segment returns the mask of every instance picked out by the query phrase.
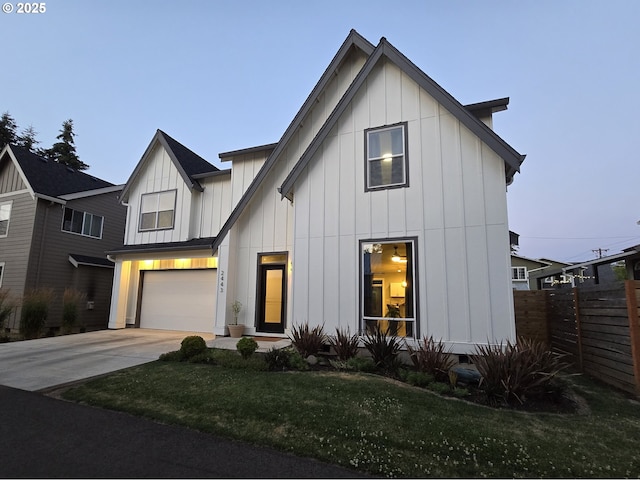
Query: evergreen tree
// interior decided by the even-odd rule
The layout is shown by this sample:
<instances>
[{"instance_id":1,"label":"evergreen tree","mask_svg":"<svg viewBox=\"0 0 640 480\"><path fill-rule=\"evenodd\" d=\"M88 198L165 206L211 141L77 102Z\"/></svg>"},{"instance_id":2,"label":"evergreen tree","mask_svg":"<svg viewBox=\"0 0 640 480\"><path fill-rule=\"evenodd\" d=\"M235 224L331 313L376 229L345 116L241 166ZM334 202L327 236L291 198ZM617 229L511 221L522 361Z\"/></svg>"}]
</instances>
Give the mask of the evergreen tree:
<instances>
[{"instance_id":1,"label":"evergreen tree","mask_svg":"<svg viewBox=\"0 0 640 480\"><path fill-rule=\"evenodd\" d=\"M36 150L35 146L40 143L36 138L37 134L33 126L29 126L28 128L24 129L20 135L16 139L16 144L21 147L24 148L33 153L38 153L40 149Z\"/></svg>"},{"instance_id":2,"label":"evergreen tree","mask_svg":"<svg viewBox=\"0 0 640 480\"><path fill-rule=\"evenodd\" d=\"M14 144L16 141L16 136L17 126L14 119L8 112L4 112L0 118L0 150L7 144Z\"/></svg>"},{"instance_id":3,"label":"evergreen tree","mask_svg":"<svg viewBox=\"0 0 640 480\"><path fill-rule=\"evenodd\" d=\"M76 152L74 141L75 134L73 131L73 123L72 118L63 122L60 134L56 137L59 141L53 144L51 148L47 149L42 152L45 157L56 162L66 165L77 170L85 170L89 168L89 166L80 160Z\"/></svg>"}]
</instances>

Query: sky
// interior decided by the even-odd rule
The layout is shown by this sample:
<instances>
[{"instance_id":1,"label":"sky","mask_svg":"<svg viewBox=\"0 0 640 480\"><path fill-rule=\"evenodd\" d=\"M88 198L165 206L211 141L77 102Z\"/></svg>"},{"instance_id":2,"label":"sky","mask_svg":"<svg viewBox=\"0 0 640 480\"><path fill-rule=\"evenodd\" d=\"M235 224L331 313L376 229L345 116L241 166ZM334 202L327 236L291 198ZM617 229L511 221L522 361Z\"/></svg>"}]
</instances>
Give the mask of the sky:
<instances>
[{"instance_id":1,"label":"sky","mask_svg":"<svg viewBox=\"0 0 640 480\"><path fill-rule=\"evenodd\" d=\"M640 29L640 2L632 0L398 0L394 2L375 0L47 0L42 13L17 13L18 1L3 2L3 10L13 7L12 13L0 13L0 113L9 112L21 130L32 125L42 148L53 145L64 120L73 119L77 154L91 168L86 172L119 185L126 182L158 128L220 168L219 153L278 141L352 28L376 45L383 36L462 104L510 97L508 110L494 114L494 130L526 159L508 190L509 228L520 235L520 256L577 262L614 254L640 242L640 211L635 181L640 178Z\"/></svg>"}]
</instances>

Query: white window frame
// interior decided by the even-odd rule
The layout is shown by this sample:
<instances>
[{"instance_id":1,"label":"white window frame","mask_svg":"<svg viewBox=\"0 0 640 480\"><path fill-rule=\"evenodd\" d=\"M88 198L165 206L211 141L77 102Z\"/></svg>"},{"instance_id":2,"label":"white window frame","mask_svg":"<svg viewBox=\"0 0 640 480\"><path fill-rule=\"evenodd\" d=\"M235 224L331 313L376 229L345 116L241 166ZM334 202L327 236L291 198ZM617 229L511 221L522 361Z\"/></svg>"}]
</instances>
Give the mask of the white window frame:
<instances>
[{"instance_id":1,"label":"white window frame","mask_svg":"<svg viewBox=\"0 0 640 480\"><path fill-rule=\"evenodd\" d=\"M513 266L512 269L512 281L527 281L528 279L528 272L526 267L524 266ZM524 271L524 275L519 274ZM517 272L515 276L514 277L514 272Z\"/></svg>"},{"instance_id":2,"label":"white window frame","mask_svg":"<svg viewBox=\"0 0 640 480\"><path fill-rule=\"evenodd\" d=\"M5 202L0 202L0 222L5 221L6 219L6 228L4 229L4 233L0 233L0 238L6 238L8 235L10 223L12 207L12 202L14 201L3 201ZM7 206L8 204L8 209L7 218L4 220L2 218L2 211L3 207Z\"/></svg>"},{"instance_id":3,"label":"white window frame","mask_svg":"<svg viewBox=\"0 0 640 480\"><path fill-rule=\"evenodd\" d=\"M140 208L138 220L138 231L142 232L164 230L170 230L175 228L176 214L176 208L177 190L169 190L157 192L142 194L140 198ZM162 196L167 196L172 193L172 210L160 210L160 202ZM168 212L170 211L172 215L170 226L159 226L161 213ZM143 215L149 215L154 213L154 223L153 227L143 228ZM145 199L151 202L155 207L146 211L144 209L143 211Z\"/></svg>"},{"instance_id":4,"label":"white window frame","mask_svg":"<svg viewBox=\"0 0 640 480\"><path fill-rule=\"evenodd\" d=\"M61 230L66 233L97 239L101 239L103 234L104 224L104 217L84 211L67 207L63 207L62 223ZM74 214L82 215L82 224L79 232L72 230L73 226L73 220ZM96 218L100 219L100 229L98 236L91 234L93 223ZM72 218L69 229L65 228L65 219L67 211L71 211ZM89 233L84 233L88 225Z\"/></svg>"},{"instance_id":5,"label":"white window frame","mask_svg":"<svg viewBox=\"0 0 640 480\"><path fill-rule=\"evenodd\" d=\"M0 262L0 288L2 287L4 275L5 269L5 262Z\"/></svg>"},{"instance_id":6,"label":"white window frame","mask_svg":"<svg viewBox=\"0 0 640 480\"><path fill-rule=\"evenodd\" d=\"M365 191L371 191L395 188L409 187L409 179L408 158L407 123L403 122L397 124L386 126L373 128L365 130ZM375 135L400 129L402 133L402 152L379 152L379 156L371 156L370 149L371 138ZM401 181L377 184L373 185L371 177L371 164L378 162L388 162L398 161L402 166L402 177Z\"/></svg>"}]
</instances>

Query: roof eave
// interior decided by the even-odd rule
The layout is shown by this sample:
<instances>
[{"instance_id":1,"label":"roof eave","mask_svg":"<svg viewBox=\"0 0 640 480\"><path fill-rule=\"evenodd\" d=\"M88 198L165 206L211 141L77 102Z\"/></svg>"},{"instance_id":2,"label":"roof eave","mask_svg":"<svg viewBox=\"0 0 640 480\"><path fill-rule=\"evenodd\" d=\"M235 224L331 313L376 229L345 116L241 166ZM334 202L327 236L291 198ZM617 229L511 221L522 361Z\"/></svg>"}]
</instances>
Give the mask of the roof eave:
<instances>
[{"instance_id":1,"label":"roof eave","mask_svg":"<svg viewBox=\"0 0 640 480\"><path fill-rule=\"evenodd\" d=\"M277 144L274 150L269 156L247 189L221 229L219 234L212 246L214 253L249 201L253 196L294 133L297 129L306 115L315 103L317 97L332 78L334 71L354 46L360 49L367 55L371 55L376 48L357 32L353 28L316 84Z\"/></svg>"},{"instance_id":2,"label":"roof eave","mask_svg":"<svg viewBox=\"0 0 640 480\"><path fill-rule=\"evenodd\" d=\"M506 167L506 181L507 185L511 183L525 156L518 153L486 125L482 122L392 45L383 37L378 45L352 83L298 161L283 182L279 190L282 198L292 199L294 183L297 179L337 121L380 59L384 56L396 65L420 86L426 90L440 103L502 158Z\"/></svg>"}]
</instances>

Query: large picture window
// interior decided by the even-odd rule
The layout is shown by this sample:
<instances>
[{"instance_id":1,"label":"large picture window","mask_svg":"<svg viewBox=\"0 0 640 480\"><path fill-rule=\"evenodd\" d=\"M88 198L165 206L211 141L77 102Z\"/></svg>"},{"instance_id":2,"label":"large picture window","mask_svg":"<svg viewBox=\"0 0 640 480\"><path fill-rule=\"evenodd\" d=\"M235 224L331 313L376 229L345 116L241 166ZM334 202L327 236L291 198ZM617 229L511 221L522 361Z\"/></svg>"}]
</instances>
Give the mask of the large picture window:
<instances>
[{"instance_id":1,"label":"large picture window","mask_svg":"<svg viewBox=\"0 0 640 480\"><path fill-rule=\"evenodd\" d=\"M366 190L408 186L408 174L406 148L406 123L397 125L366 130Z\"/></svg>"},{"instance_id":2,"label":"large picture window","mask_svg":"<svg viewBox=\"0 0 640 480\"><path fill-rule=\"evenodd\" d=\"M361 307L363 326L367 331L371 331L377 326L388 333L404 337L415 337L416 333L415 325L416 321L416 285L415 240L401 239L402 240L361 242Z\"/></svg>"},{"instance_id":3,"label":"large picture window","mask_svg":"<svg viewBox=\"0 0 640 480\"><path fill-rule=\"evenodd\" d=\"M0 237L7 237L8 233L9 224L11 213L12 202L2 202L0 205Z\"/></svg>"},{"instance_id":4,"label":"large picture window","mask_svg":"<svg viewBox=\"0 0 640 480\"><path fill-rule=\"evenodd\" d=\"M96 238L102 238L103 222L104 220L102 216L97 215L65 207L64 209L62 230L66 232L79 234L85 236Z\"/></svg>"},{"instance_id":5,"label":"large picture window","mask_svg":"<svg viewBox=\"0 0 640 480\"><path fill-rule=\"evenodd\" d=\"M174 217L176 197L176 190L147 194L143 194L141 198L140 223L139 226L140 231L170 229L174 227Z\"/></svg>"}]
</instances>

